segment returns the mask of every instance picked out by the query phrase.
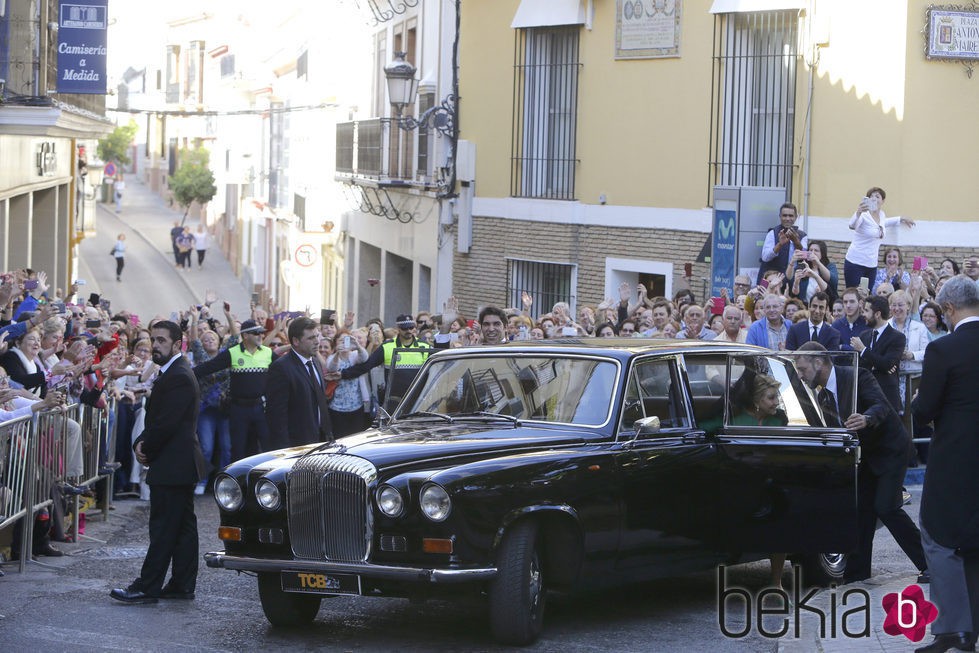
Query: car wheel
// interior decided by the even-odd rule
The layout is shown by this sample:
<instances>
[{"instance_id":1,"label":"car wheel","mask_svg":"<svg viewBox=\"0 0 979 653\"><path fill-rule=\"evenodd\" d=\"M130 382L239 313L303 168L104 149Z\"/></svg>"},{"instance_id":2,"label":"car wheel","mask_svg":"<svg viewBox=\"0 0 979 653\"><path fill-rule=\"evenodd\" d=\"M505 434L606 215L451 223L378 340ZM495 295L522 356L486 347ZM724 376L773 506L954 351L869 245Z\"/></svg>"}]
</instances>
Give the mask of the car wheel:
<instances>
[{"instance_id":1,"label":"car wheel","mask_svg":"<svg viewBox=\"0 0 979 653\"><path fill-rule=\"evenodd\" d=\"M544 572L538 539L538 525L530 520L524 520L513 526L505 536L500 547L497 563L498 574L489 586L490 620L493 636L502 643L512 645L526 645L535 641L541 633L546 599L546 588Z\"/></svg>"},{"instance_id":2,"label":"car wheel","mask_svg":"<svg viewBox=\"0 0 979 653\"><path fill-rule=\"evenodd\" d=\"M291 627L304 625L310 623L316 616L319 610L321 602L321 596L308 595L282 591L279 573L258 573L258 589L263 610L267 619L271 625L278 627Z\"/></svg>"},{"instance_id":3,"label":"car wheel","mask_svg":"<svg viewBox=\"0 0 979 653\"><path fill-rule=\"evenodd\" d=\"M798 556L794 561L801 566L803 582L808 586L828 586L832 584L842 584L848 555L843 553L820 553L816 554L807 554Z\"/></svg>"}]
</instances>

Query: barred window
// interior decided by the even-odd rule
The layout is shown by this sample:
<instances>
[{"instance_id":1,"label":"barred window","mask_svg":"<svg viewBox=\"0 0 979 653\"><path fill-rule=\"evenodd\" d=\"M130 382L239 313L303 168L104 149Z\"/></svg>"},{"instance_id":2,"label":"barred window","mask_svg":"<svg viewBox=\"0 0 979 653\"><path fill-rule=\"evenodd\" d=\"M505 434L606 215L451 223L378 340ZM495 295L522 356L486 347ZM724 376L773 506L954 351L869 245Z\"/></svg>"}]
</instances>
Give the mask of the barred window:
<instances>
[{"instance_id":1,"label":"barred window","mask_svg":"<svg viewBox=\"0 0 979 653\"><path fill-rule=\"evenodd\" d=\"M575 199L576 134L579 61L579 27L561 27L557 28L529 28L516 30L511 179L511 195L519 197L562 199Z\"/></svg>"},{"instance_id":2,"label":"barred window","mask_svg":"<svg viewBox=\"0 0 979 653\"><path fill-rule=\"evenodd\" d=\"M793 150L799 17L797 10L724 14L715 17L711 137L710 185L785 187L787 197L792 196Z\"/></svg>"},{"instance_id":3,"label":"barred window","mask_svg":"<svg viewBox=\"0 0 979 653\"><path fill-rule=\"evenodd\" d=\"M573 311L575 310L576 265L570 264L554 263L513 259L507 259L507 306L521 307L522 303L522 292L528 292L533 300L531 314L535 320L541 315L550 312L554 303L562 301L568 303Z\"/></svg>"}]
</instances>

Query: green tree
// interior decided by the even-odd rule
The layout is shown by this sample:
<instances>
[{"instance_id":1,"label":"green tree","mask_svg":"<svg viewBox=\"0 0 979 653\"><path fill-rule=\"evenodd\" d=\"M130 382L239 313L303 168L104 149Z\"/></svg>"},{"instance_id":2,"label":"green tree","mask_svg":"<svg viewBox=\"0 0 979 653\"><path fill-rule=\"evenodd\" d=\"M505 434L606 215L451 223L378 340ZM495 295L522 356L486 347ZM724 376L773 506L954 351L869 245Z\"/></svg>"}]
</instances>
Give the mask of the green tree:
<instances>
[{"instance_id":1,"label":"green tree","mask_svg":"<svg viewBox=\"0 0 979 653\"><path fill-rule=\"evenodd\" d=\"M194 201L203 206L213 198L217 191L214 181L214 176L209 167L209 152L203 148L198 148L193 150L182 150L179 157L180 164L174 175L169 177L169 186L177 203L185 209L181 224L185 221L191 205Z\"/></svg>"},{"instance_id":2,"label":"green tree","mask_svg":"<svg viewBox=\"0 0 979 653\"><path fill-rule=\"evenodd\" d=\"M115 130L106 137L99 140L97 148L97 155L100 160L108 162L113 161L120 164L127 165L131 162L128 152L138 130L138 125L133 119L128 124L117 126Z\"/></svg>"}]
</instances>

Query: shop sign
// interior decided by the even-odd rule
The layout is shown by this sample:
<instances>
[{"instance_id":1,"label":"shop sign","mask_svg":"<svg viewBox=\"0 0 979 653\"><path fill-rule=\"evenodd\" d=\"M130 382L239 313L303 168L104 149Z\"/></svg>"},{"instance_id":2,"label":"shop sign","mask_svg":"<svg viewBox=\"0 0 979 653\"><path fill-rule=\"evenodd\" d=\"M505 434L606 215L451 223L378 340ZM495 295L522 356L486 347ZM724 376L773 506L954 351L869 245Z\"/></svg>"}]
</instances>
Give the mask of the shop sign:
<instances>
[{"instance_id":1,"label":"shop sign","mask_svg":"<svg viewBox=\"0 0 979 653\"><path fill-rule=\"evenodd\" d=\"M61 93L94 94L106 94L107 30L107 0L87 0L75 1L65 0L60 3L57 38L58 66L57 91Z\"/></svg>"}]
</instances>

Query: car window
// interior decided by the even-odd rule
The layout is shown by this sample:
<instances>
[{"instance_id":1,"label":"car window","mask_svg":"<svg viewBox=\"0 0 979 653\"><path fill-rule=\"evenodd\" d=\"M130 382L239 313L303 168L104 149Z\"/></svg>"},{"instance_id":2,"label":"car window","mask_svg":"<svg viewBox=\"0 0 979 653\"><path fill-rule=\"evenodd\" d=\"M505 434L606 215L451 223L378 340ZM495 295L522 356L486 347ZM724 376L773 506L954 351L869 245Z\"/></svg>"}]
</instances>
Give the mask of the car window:
<instances>
[{"instance_id":1,"label":"car window","mask_svg":"<svg viewBox=\"0 0 979 653\"><path fill-rule=\"evenodd\" d=\"M823 427L822 417L809 391L796 369L792 357L784 354L742 354L702 355L693 354L685 356L684 363L696 425L709 433L716 433L724 425L731 427Z\"/></svg>"},{"instance_id":2,"label":"car window","mask_svg":"<svg viewBox=\"0 0 979 653\"><path fill-rule=\"evenodd\" d=\"M424 412L435 412L450 416L471 414L483 411L515 417L521 419L594 426L605 424L610 416L619 365L615 361L581 357L484 355L467 357L453 357L433 362L423 371L423 375L395 416Z\"/></svg>"},{"instance_id":3,"label":"car window","mask_svg":"<svg viewBox=\"0 0 979 653\"><path fill-rule=\"evenodd\" d=\"M732 365L729 395L728 425L758 425L760 420L762 426L788 426L817 427L823 425L821 414L812 400L812 396L795 367L792 357L785 355L739 355L731 357ZM763 388L766 384L774 389L777 402L772 414L765 414ZM755 416L749 416L749 411Z\"/></svg>"},{"instance_id":4,"label":"car window","mask_svg":"<svg viewBox=\"0 0 979 653\"><path fill-rule=\"evenodd\" d=\"M702 354L698 355L685 355L684 360L684 375L689 389L695 423L701 428L710 431L717 431L723 422L728 360L727 354Z\"/></svg>"},{"instance_id":5,"label":"car window","mask_svg":"<svg viewBox=\"0 0 979 653\"><path fill-rule=\"evenodd\" d=\"M676 367L672 359L640 360L631 368L627 385L620 430L633 430L637 420L653 416L659 417L661 430L682 428L687 429L690 425L683 399L683 393Z\"/></svg>"}]
</instances>

